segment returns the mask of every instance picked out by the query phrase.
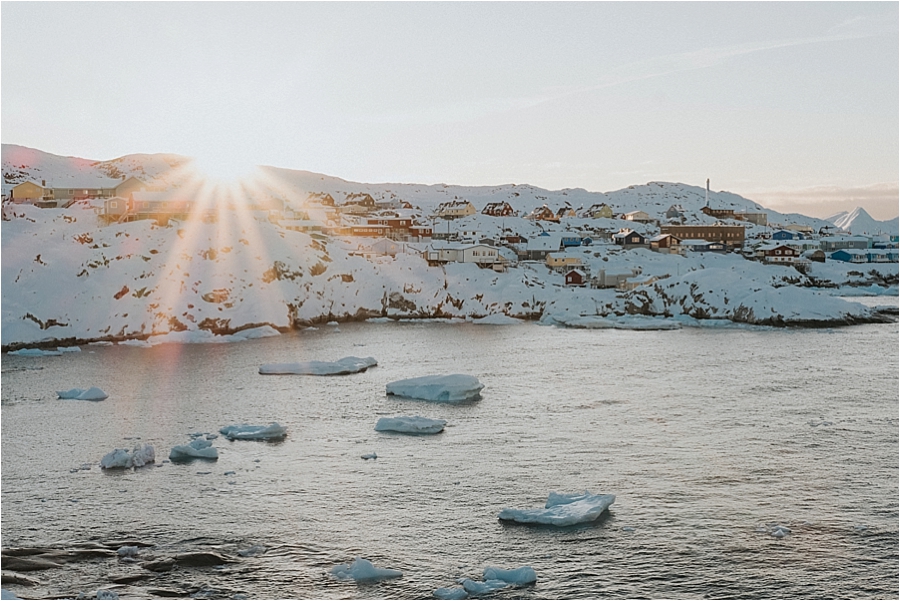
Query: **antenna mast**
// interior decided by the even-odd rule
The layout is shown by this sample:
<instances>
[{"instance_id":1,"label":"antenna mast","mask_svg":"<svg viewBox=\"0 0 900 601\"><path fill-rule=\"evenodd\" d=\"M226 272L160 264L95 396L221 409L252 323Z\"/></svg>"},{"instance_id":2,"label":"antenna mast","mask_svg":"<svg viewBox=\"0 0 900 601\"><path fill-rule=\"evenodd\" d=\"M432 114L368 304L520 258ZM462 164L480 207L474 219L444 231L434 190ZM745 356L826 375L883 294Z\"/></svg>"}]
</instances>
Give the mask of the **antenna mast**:
<instances>
[{"instance_id":1,"label":"antenna mast","mask_svg":"<svg viewBox=\"0 0 900 601\"><path fill-rule=\"evenodd\" d=\"M709 190L710 182L709 178L707 178L706 183L706 205L708 208L709 204Z\"/></svg>"}]
</instances>

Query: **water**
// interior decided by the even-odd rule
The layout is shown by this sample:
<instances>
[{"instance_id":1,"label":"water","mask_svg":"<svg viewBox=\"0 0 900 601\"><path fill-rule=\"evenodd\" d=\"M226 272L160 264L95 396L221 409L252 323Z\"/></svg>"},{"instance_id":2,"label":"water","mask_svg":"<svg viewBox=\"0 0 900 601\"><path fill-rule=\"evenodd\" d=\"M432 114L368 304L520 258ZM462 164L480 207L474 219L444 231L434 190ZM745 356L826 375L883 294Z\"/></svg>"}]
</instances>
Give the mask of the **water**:
<instances>
[{"instance_id":1,"label":"water","mask_svg":"<svg viewBox=\"0 0 900 601\"><path fill-rule=\"evenodd\" d=\"M479 579L484 566L532 566L539 576L536 586L499 592L497 598L896 598L898 594L898 336L896 324L813 330L578 331L528 325L499 327L418 322L397 324L349 324L238 344L84 348L84 352L39 359L2 357L2 545L6 547L132 538L154 544L156 556L212 548L230 555L258 543L269 551L222 568L178 569L117 590L123 596L149 596L154 586L227 598L237 593L266 598L423 598L463 577ZM229 423L274 421L288 427L284 443L216 440L218 463L167 464L128 472L101 472L96 462L111 449L149 441L161 460L192 432L214 432ZM549 490L617 494L610 512L595 523L571 528L527 527L497 521L502 507L541 507ZM384 384L403 377L451 372L476 374L486 386L481 400L459 406L386 398ZM109 575L143 571L112 559L69 564L39 573L41 594L72 594L109 586ZM333 378L259 376L260 363L346 357L374 355L381 365L365 373ZM383 415L419 415L449 420L447 430L431 438L375 433L373 424ZM365 585L335 581L327 571L358 556L405 573L400 579ZM52 391L93 385L102 387L111 397L98 403L56 400ZM793 532L778 540L763 530L777 522ZM91 462L91 470L70 470Z\"/></svg>"}]
</instances>

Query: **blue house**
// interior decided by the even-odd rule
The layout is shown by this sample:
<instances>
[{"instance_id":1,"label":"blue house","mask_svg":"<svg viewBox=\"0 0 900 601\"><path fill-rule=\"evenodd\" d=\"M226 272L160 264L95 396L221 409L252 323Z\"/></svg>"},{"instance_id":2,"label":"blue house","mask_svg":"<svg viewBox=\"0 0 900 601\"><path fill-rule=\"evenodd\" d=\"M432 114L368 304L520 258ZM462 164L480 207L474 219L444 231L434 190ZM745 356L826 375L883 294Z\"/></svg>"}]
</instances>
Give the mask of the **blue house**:
<instances>
[{"instance_id":1,"label":"blue house","mask_svg":"<svg viewBox=\"0 0 900 601\"><path fill-rule=\"evenodd\" d=\"M788 230L778 230L772 234L772 240L782 241L789 240L801 240L805 239L803 234L800 232Z\"/></svg>"},{"instance_id":2,"label":"blue house","mask_svg":"<svg viewBox=\"0 0 900 601\"><path fill-rule=\"evenodd\" d=\"M570 235L564 234L561 238L561 243L563 248L574 247L580 246L582 244L581 237L576 235Z\"/></svg>"},{"instance_id":3,"label":"blue house","mask_svg":"<svg viewBox=\"0 0 900 601\"><path fill-rule=\"evenodd\" d=\"M830 258L833 260L852 263L867 263L868 259L866 251L859 249L842 249L831 253Z\"/></svg>"}]
</instances>

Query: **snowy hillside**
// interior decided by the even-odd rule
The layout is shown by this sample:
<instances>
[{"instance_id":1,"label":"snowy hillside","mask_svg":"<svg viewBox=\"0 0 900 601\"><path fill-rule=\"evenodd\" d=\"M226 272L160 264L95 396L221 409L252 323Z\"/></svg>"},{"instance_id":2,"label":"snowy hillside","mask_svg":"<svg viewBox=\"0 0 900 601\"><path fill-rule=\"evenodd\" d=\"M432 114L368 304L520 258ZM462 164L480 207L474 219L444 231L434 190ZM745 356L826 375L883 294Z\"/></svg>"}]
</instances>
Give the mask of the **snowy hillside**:
<instances>
[{"instance_id":1,"label":"snowy hillside","mask_svg":"<svg viewBox=\"0 0 900 601\"><path fill-rule=\"evenodd\" d=\"M872 218L862 207L858 207L849 212L846 211L838 213L827 218L827 220L842 230L850 232L855 235L898 234L898 218L884 221L879 221Z\"/></svg>"}]
</instances>

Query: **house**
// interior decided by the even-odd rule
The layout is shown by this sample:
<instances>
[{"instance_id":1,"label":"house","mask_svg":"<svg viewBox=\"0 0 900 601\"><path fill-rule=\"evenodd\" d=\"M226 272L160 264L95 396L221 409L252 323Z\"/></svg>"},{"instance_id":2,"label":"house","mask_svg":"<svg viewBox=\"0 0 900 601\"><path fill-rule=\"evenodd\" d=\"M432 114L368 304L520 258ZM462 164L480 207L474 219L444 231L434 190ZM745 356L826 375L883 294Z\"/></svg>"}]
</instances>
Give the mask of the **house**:
<instances>
[{"instance_id":1,"label":"house","mask_svg":"<svg viewBox=\"0 0 900 601\"><path fill-rule=\"evenodd\" d=\"M565 286L584 286L587 278L586 274L582 270L578 269L572 269L565 274Z\"/></svg>"},{"instance_id":2,"label":"house","mask_svg":"<svg viewBox=\"0 0 900 601\"><path fill-rule=\"evenodd\" d=\"M684 208L679 204L672 204L667 210L665 214L666 219L680 219L684 217Z\"/></svg>"},{"instance_id":3,"label":"house","mask_svg":"<svg viewBox=\"0 0 900 601\"><path fill-rule=\"evenodd\" d=\"M654 221L647 213L643 211L638 210L626 213L621 217L625 220L632 221L642 223L651 223Z\"/></svg>"},{"instance_id":4,"label":"house","mask_svg":"<svg viewBox=\"0 0 900 601\"><path fill-rule=\"evenodd\" d=\"M516 213L512 206L508 202L502 201L504 202L495 202L487 203L483 209L481 214L497 217L503 217L514 216Z\"/></svg>"},{"instance_id":5,"label":"house","mask_svg":"<svg viewBox=\"0 0 900 601\"><path fill-rule=\"evenodd\" d=\"M328 193L318 192L316 193L309 193L307 200L308 203L319 204L324 206L335 207L335 199Z\"/></svg>"},{"instance_id":6,"label":"house","mask_svg":"<svg viewBox=\"0 0 900 601\"><path fill-rule=\"evenodd\" d=\"M773 240L781 241L790 240L802 240L805 238L804 234L798 231L793 231L785 229L781 229L772 233L771 238Z\"/></svg>"},{"instance_id":7,"label":"house","mask_svg":"<svg viewBox=\"0 0 900 601\"><path fill-rule=\"evenodd\" d=\"M629 278L635 277L640 274L640 269L633 269L625 273L609 273L605 270L600 270L596 276L591 281L591 286L595 288L616 288Z\"/></svg>"},{"instance_id":8,"label":"house","mask_svg":"<svg viewBox=\"0 0 900 601\"><path fill-rule=\"evenodd\" d=\"M64 187L47 186L46 180L42 180L40 186L34 181L26 181L12 188L10 195L12 201L18 204L26 202L51 207L68 206L76 201L94 198L111 198L115 197L128 198L132 192L146 190L147 186L145 182L135 177L122 176L121 179L98 178L90 181Z\"/></svg>"},{"instance_id":9,"label":"house","mask_svg":"<svg viewBox=\"0 0 900 601\"><path fill-rule=\"evenodd\" d=\"M593 205L583 213L583 216L590 218L613 218L614 213L611 207L606 202Z\"/></svg>"},{"instance_id":10,"label":"house","mask_svg":"<svg viewBox=\"0 0 900 601\"><path fill-rule=\"evenodd\" d=\"M565 272L572 269L583 269L584 267L583 262L581 257L576 256L563 253L551 253L546 256L545 263L551 270L558 272Z\"/></svg>"},{"instance_id":11,"label":"house","mask_svg":"<svg viewBox=\"0 0 900 601\"><path fill-rule=\"evenodd\" d=\"M363 207L370 210L376 208L376 202L370 194L361 192L359 193L351 193L346 195L344 206L349 205L355 205Z\"/></svg>"},{"instance_id":12,"label":"house","mask_svg":"<svg viewBox=\"0 0 900 601\"><path fill-rule=\"evenodd\" d=\"M582 246L582 236L575 234L563 234L561 237L561 243L564 249L565 248Z\"/></svg>"},{"instance_id":13,"label":"house","mask_svg":"<svg viewBox=\"0 0 900 601\"><path fill-rule=\"evenodd\" d=\"M813 262L817 262L824 263L826 259L825 251L819 250L808 250L802 253L802 257L807 260Z\"/></svg>"},{"instance_id":14,"label":"house","mask_svg":"<svg viewBox=\"0 0 900 601\"><path fill-rule=\"evenodd\" d=\"M618 233L613 235L613 242L626 248L631 248L648 245L646 237L638 232L626 229L621 231Z\"/></svg>"},{"instance_id":15,"label":"house","mask_svg":"<svg viewBox=\"0 0 900 601\"><path fill-rule=\"evenodd\" d=\"M681 240L681 247L685 250L692 252L724 252L727 250L727 246L722 242L709 242L705 240L693 239Z\"/></svg>"},{"instance_id":16,"label":"house","mask_svg":"<svg viewBox=\"0 0 900 601\"><path fill-rule=\"evenodd\" d=\"M383 225L389 227L390 237L394 239L405 238L409 235L413 222L411 217L391 216L386 216L382 217L371 217L367 219L367 224L372 225Z\"/></svg>"},{"instance_id":17,"label":"house","mask_svg":"<svg viewBox=\"0 0 900 601\"><path fill-rule=\"evenodd\" d=\"M525 260L545 260L547 254L560 251L562 247L560 236L540 235L536 237L529 239L526 244L525 253Z\"/></svg>"},{"instance_id":18,"label":"house","mask_svg":"<svg viewBox=\"0 0 900 601\"><path fill-rule=\"evenodd\" d=\"M861 236L828 236L820 239L820 248L827 253L833 251L845 249L865 249L869 248L870 244L869 238Z\"/></svg>"},{"instance_id":19,"label":"house","mask_svg":"<svg viewBox=\"0 0 900 601\"><path fill-rule=\"evenodd\" d=\"M450 244L432 243L422 253L429 265L439 265L451 262L472 263L482 266L493 266L500 261L498 249L486 245L476 244Z\"/></svg>"},{"instance_id":20,"label":"house","mask_svg":"<svg viewBox=\"0 0 900 601\"><path fill-rule=\"evenodd\" d=\"M476 213L475 207L467 200L455 200L442 203L438 206L436 214L439 217L445 219L454 219L468 216Z\"/></svg>"},{"instance_id":21,"label":"house","mask_svg":"<svg viewBox=\"0 0 900 601\"><path fill-rule=\"evenodd\" d=\"M409 232L410 236L417 239L430 238L432 237L432 226L423 224L414 224L409 227Z\"/></svg>"},{"instance_id":22,"label":"house","mask_svg":"<svg viewBox=\"0 0 900 601\"><path fill-rule=\"evenodd\" d=\"M29 180L13 187L10 193L10 198L13 203L18 204L22 204L26 203L31 204L50 196L50 191L45 186L45 180L40 185L33 181Z\"/></svg>"},{"instance_id":23,"label":"house","mask_svg":"<svg viewBox=\"0 0 900 601\"><path fill-rule=\"evenodd\" d=\"M528 219L538 221L542 221L559 222L559 218L546 204L541 207L536 208L525 218Z\"/></svg>"},{"instance_id":24,"label":"house","mask_svg":"<svg viewBox=\"0 0 900 601\"><path fill-rule=\"evenodd\" d=\"M766 213L760 212L752 212L742 211L734 213L734 218L738 220L745 221L761 226L766 226L768 223L768 217Z\"/></svg>"},{"instance_id":25,"label":"house","mask_svg":"<svg viewBox=\"0 0 900 601\"><path fill-rule=\"evenodd\" d=\"M738 248L743 246L745 238L745 227L741 225L730 225L717 224L713 225L661 225L660 234L670 234L680 239L683 245L687 240L699 240L721 242L730 248Z\"/></svg>"},{"instance_id":26,"label":"house","mask_svg":"<svg viewBox=\"0 0 900 601\"><path fill-rule=\"evenodd\" d=\"M571 206L563 206L558 209L556 216L557 220L558 220L564 217L576 217L576 213L574 209L571 208Z\"/></svg>"},{"instance_id":27,"label":"house","mask_svg":"<svg viewBox=\"0 0 900 601\"><path fill-rule=\"evenodd\" d=\"M763 252L765 262L770 263L793 263L798 260L800 253L797 249L784 245L778 245L772 248L766 248Z\"/></svg>"},{"instance_id":28,"label":"house","mask_svg":"<svg viewBox=\"0 0 900 601\"><path fill-rule=\"evenodd\" d=\"M190 218L198 218L206 220L214 220L218 212L214 204L202 205L175 193L159 192L135 191L130 194L128 198L116 197L104 199L100 215L101 219L107 223L146 220L155 220L162 225L167 224L170 219L183 220Z\"/></svg>"},{"instance_id":29,"label":"house","mask_svg":"<svg viewBox=\"0 0 900 601\"><path fill-rule=\"evenodd\" d=\"M708 206L701 207L701 212L709 216L719 219L735 219L735 211L732 209L714 209Z\"/></svg>"},{"instance_id":30,"label":"house","mask_svg":"<svg viewBox=\"0 0 900 601\"><path fill-rule=\"evenodd\" d=\"M680 253L681 249L681 240L670 234L660 234L648 239L650 249L656 252L675 254Z\"/></svg>"},{"instance_id":31,"label":"house","mask_svg":"<svg viewBox=\"0 0 900 601\"><path fill-rule=\"evenodd\" d=\"M355 224L349 226L349 236L373 237L384 238L391 236L392 227L386 225L368 224Z\"/></svg>"},{"instance_id":32,"label":"house","mask_svg":"<svg viewBox=\"0 0 900 601\"><path fill-rule=\"evenodd\" d=\"M833 260L852 263L867 263L868 261L867 253L863 250L859 249L842 249L831 253L830 258Z\"/></svg>"},{"instance_id":33,"label":"house","mask_svg":"<svg viewBox=\"0 0 900 601\"><path fill-rule=\"evenodd\" d=\"M814 229L810 225L793 224L789 224L784 229L791 231L799 232L803 234L807 237L812 235L814 233Z\"/></svg>"}]
</instances>

